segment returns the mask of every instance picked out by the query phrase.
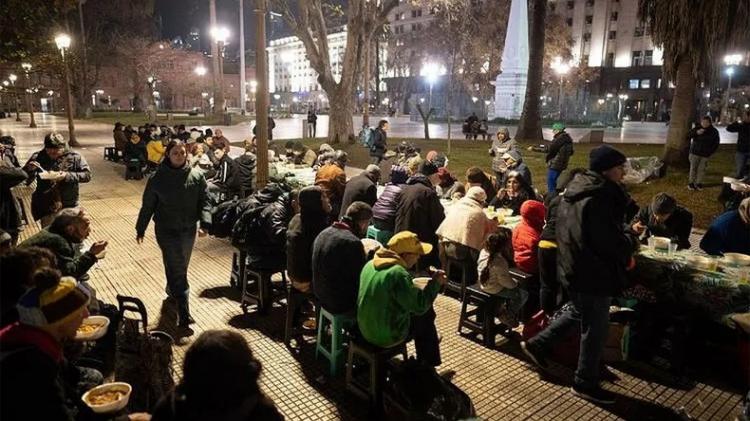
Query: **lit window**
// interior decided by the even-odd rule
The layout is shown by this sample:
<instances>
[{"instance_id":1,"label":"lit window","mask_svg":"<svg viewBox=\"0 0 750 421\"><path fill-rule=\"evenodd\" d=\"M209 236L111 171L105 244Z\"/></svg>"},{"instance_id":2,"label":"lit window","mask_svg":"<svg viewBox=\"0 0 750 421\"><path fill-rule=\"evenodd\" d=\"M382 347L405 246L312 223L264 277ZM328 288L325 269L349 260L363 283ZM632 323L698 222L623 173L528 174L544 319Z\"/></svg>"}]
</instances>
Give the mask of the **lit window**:
<instances>
[{"instance_id":1,"label":"lit window","mask_svg":"<svg viewBox=\"0 0 750 421\"><path fill-rule=\"evenodd\" d=\"M638 89L639 87L639 79L630 79L629 82L629 89Z\"/></svg>"},{"instance_id":2,"label":"lit window","mask_svg":"<svg viewBox=\"0 0 750 421\"><path fill-rule=\"evenodd\" d=\"M649 89L650 87L650 79L643 79L640 81L640 85L641 89Z\"/></svg>"}]
</instances>

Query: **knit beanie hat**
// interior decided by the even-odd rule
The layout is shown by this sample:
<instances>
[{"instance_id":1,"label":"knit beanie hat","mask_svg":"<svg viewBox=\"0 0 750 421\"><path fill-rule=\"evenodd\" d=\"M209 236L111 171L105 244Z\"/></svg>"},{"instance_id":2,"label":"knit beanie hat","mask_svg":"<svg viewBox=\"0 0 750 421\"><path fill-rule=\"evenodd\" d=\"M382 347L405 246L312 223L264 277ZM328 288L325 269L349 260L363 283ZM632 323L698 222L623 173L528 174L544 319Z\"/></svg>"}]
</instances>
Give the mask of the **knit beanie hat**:
<instances>
[{"instance_id":1,"label":"knit beanie hat","mask_svg":"<svg viewBox=\"0 0 750 421\"><path fill-rule=\"evenodd\" d=\"M562 122L554 122L551 129L561 131L565 129L565 124Z\"/></svg>"},{"instance_id":2,"label":"knit beanie hat","mask_svg":"<svg viewBox=\"0 0 750 421\"><path fill-rule=\"evenodd\" d=\"M59 278L59 272L51 269L42 269L35 274L34 279L37 286L29 291L19 300L17 307L20 322L24 324L39 327L49 327L64 323L75 317L82 308L88 305L89 299L88 294L78 287L76 280L71 277Z\"/></svg>"},{"instance_id":3,"label":"knit beanie hat","mask_svg":"<svg viewBox=\"0 0 750 421\"><path fill-rule=\"evenodd\" d=\"M433 163L426 160L422 162L418 171L420 173L427 177L437 173L439 171L438 170L437 166Z\"/></svg>"},{"instance_id":4,"label":"knit beanie hat","mask_svg":"<svg viewBox=\"0 0 750 421\"><path fill-rule=\"evenodd\" d=\"M396 165L391 166L390 178L390 182L394 184L403 184L407 182L408 176L406 168L402 166Z\"/></svg>"},{"instance_id":5,"label":"knit beanie hat","mask_svg":"<svg viewBox=\"0 0 750 421\"><path fill-rule=\"evenodd\" d=\"M602 172L623 164L628 160L625 155L616 149L608 145L601 145L591 150L589 156L589 169L596 172Z\"/></svg>"},{"instance_id":6,"label":"knit beanie hat","mask_svg":"<svg viewBox=\"0 0 750 421\"><path fill-rule=\"evenodd\" d=\"M467 190L465 198L473 200L483 205L487 198L486 192L482 188L478 186L473 186Z\"/></svg>"},{"instance_id":7,"label":"knit beanie hat","mask_svg":"<svg viewBox=\"0 0 750 421\"><path fill-rule=\"evenodd\" d=\"M66 143L61 133L55 132L51 132L45 136L44 143L44 147L47 148L62 149L66 147Z\"/></svg>"}]
</instances>

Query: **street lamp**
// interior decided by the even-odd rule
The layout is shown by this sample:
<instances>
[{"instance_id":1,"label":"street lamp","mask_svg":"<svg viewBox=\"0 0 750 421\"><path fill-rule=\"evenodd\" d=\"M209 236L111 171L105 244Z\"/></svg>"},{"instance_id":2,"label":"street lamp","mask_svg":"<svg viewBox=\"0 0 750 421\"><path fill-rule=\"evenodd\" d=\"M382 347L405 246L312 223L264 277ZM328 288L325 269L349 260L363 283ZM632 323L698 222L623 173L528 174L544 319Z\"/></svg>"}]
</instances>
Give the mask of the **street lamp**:
<instances>
[{"instance_id":1,"label":"street lamp","mask_svg":"<svg viewBox=\"0 0 750 421\"><path fill-rule=\"evenodd\" d=\"M629 95L625 94L621 94L619 95L618 96L618 121L620 121L621 123L622 115L623 102L627 100Z\"/></svg>"},{"instance_id":2,"label":"street lamp","mask_svg":"<svg viewBox=\"0 0 750 421\"><path fill-rule=\"evenodd\" d=\"M560 77L560 81L558 103L558 107L559 111L558 118L562 119L562 110L563 88L563 82L564 76L568 73L570 69L570 64L563 62L561 57L557 57L552 64L553 69Z\"/></svg>"},{"instance_id":3,"label":"street lamp","mask_svg":"<svg viewBox=\"0 0 750 421\"><path fill-rule=\"evenodd\" d=\"M199 66L195 68L194 71L198 76L205 76L207 73L207 69L203 66Z\"/></svg>"},{"instance_id":4,"label":"street lamp","mask_svg":"<svg viewBox=\"0 0 750 421\"><path fill-rule=\"evenodd\" d=\"M214 98L215 100L214 107L216 107L218 101L218 106L220 110L219 113L223 113L224 107L224 94L223 87L224 89L223 70L223 57L224 47L229 36L229 29L223 26L215 26L211 28L210 34L218 45L218 58L217 56L218 64L218 92L214 92Z\"/></svg>"},{"instance_id":5,"label":"street lamp","mask_svg":"<svg viewBox=\"0 0 750 421\"><path fill-rule=\"evenodd\" d=\"M431 108L432 96L433 85L437 80L439 73L439 67L436 63L432 62L428 62L423 66L422 71L423 76L425 76L426 80L429 84L429 90L428 113Z\"/></svg>"},{"instance_id":6,"label":"street lamp","mask_svg":"<svg viewBox=\"0 0 750 421\"><path fill-rule=\"evenodd\" d=\"M16 121L20 122L21 121L19 113L20 105L18 99L18 94L16 90L15 89L15 82L17 79L17 75L11 73L8 77L9 81L12 86L14 94L14 99L16 111Z\"/></svg>"},{"instance_id":7,"label":"street lamp","mask_svg":"<svg viewBox=\"0 0 750 421\"><path fill-rule=\"evenodd\" d=\"M98 90L95 90L96 98L96 102L95 106L96 108L101 101L101 98L104 93L104 90L100 89L96 89Z\"/></svg>"},{"instance_id":8,"label":"street lamp","mask_svg":"<svg viewBox=\"0 0 750 421\"><path fill-rule=\"evenodd\" d=\"M54 39L57 47L61 53L65 75L66 93L67 104L66 107L66 112L68 120L69 136L69 146L80 146L75 136L75 129L73 121L72 104L71 84L69 66L65 59L65 51L71 46L71 37L64 33L62 33L57 35Z\"/></svg>"},{"instance_id":9,"label":"street lamp","mask_svg":"<svg viewBox=\"0 0 750 421\"><path fill-rule=\"evenodd\" d=\"M731 90L732 80L735 70L734 66L740 65L743 57L741 54L729 54L724 57L724 62L727 66L726 73L728 77L728 83L726 92L724 100L722 116L725 122L729 122L729 114L728 107L730 94Z\"/></svg>"}]
</instances>

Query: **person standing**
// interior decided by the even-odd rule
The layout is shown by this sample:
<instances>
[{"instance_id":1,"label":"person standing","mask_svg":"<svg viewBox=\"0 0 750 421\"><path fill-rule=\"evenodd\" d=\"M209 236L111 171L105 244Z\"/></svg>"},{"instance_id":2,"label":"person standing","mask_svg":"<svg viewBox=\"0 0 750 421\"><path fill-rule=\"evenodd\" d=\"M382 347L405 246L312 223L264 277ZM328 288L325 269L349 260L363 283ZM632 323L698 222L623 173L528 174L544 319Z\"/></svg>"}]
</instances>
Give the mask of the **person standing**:
<instances>
[{"instance_id":1,"label":"person standing","mask_svg":"<svg viewBox=\"0 0 750 421\"><path fill-rule=\"evenodd\" d=\"M624 286L627 268L633 264L633 254L638 245L637 238L624 228L624 220L629 197L620 183L625 174L626 156L606 144L590 150L589 170L576 176L567 186L558 207L556 229L558 252L558 277L568 290L572 306L535 337L521 344L524 353L540 368L547 369L545 357L553 346L578 325L581 332L579 357L572 390L574 394L588 400L605 404L615 403L614 395L599 386L600 364L609 328L609 308L612 298L618 294Z\"/></svg>"},{"instance_id":2,"label":"person standing","mask_svg":"<svg viewBox=\"0 0 750 421\"><path fill-rule=\"evenodd\" d=\"M516 141L510 138L510 134L508 129L505 127L498 130L496 137L492 142L492 146L489 151L489 155L493 157L492 164L492 169L495 175L496 184L494 188L499 189L504 188L505 172L508 170L504 159L503 158L504 154L513 150L517 149L518 145Z\"/></svg>"},{"instance_id":3,"label":"person standing","mask_svg":"<svg viewBox=\"0 0 750 421\"><path fill-rule=\"evenodd\" d=\"M737 133L738 135L737 139L736 164L736 178L741 179L748 175L748 165L750 165L750 111L746 111L742 120L739 119L735 122L727 126L726 130L731 133Z\"/></svg>"},{"instance_id":4,"label":"person standing","mask_svg":"<svg viewBox=\"0 0 750 421\"><path fill-rule=\"evenodd\" d=\"M317 118L318 118L313 109L309 110L307 115L308 131L307 135L311 138L315 138L316 136L316 132Z\"/></svg>"},{"instance_id":5,"label":"person standing","mask_svg":"<svg viewBox=\"0 0 750 421\"><path fill-rule=\"evenodd\" d=\"M379 165L384 158L385 153L387 149L387 132L389 128L389 124L387 120L380 120L376 129L372 133L372 140L369 153L371 161L374 165Z\"/></svg>"},{"instance_id":6,"label":"person standing","mask_svg":"<svg viewBox=\"0 0 750 421\"><path fill-rule=\"evenodd\" d=\"M15 140L9 136L2 136L0 139L0 228L10 235L12 246L15 246L18 240L19 233L22 228L22 211L19 202L14 195L11 189L15 186L24 182L27 178L26 172L22 170L14 153Z\"/></svg>"},{"instance_id":7,"label":"person standing","mask_svg":"<svg viewBox=\"0 0 750 421\"><path fill-rule=\"evenodd\" d=\"M38 184L31 198L32 215L35 220L39 220L43 228L49 225L54 217L56 212L64 208L73 208L79 205L79 184L91 181L91 173L90 168L84 157L77 152L70 150L66 150L67 145L62 135L56 132L51 132L44 138L44 149L33 154L26 163L23 168L29 176L26 182L28 185L36 179ZM45 174L43 179L41 174Z\"/></svg>"},{"instance_id":8,"label":"person standing","mask_svg":"<svg viewBox=\"0 0 750 421\"><path fill-rule=\"evenodd\" d=\"M700 122L700 126L689 130L688 138L692 139L689 156L690 168L688 189L692 191L701 190L707 164L709 159L717 150L720 142L718 130L712 124L710 117L703 116Z\"/></svg>"},{"instance_id":9,"label":"person standing","mask_svg":"<svg viewBox=\"0 0 750 421\"><path fill-rule=\"evenodd\" d=\"M156 240L162 253L167 281L167 295L176 301L180 327L186 327L194 321L189 312L188 298L189 290L187 272L196 234L196 223L200 220L199 236L206 236L205 229L212 219L207 208L206 181L201 172L187 165L187 153L185 145L179 141L173 139L167 146L165 159L153 177L148 180L143 196L142 204L136 226L136 242L142 244L149 221L154 219Z\"/></svg>"},{"instance_id":10,"label":"person standing","mask_svg":"<svg viewBox=\"0 0 750 421\"><path fill-rule=\"evenodd\" d=\"M571 137L565 130L565 125L560 122L553 123L553 140L548 150L545 161L548 168L547 173L547 194L556 194L556 190L557 180L561 173L567 169L570 157L573 153L573 142Z\"/></svg>"}]
</instances>

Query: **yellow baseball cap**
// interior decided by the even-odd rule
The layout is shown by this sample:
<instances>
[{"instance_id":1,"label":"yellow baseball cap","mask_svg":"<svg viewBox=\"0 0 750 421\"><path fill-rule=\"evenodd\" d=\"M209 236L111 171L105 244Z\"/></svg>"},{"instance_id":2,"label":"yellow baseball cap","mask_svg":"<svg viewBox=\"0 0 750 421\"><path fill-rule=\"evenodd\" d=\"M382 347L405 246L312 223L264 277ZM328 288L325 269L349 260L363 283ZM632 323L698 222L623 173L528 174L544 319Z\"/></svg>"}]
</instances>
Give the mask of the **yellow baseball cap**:
<instances>
[{"instance_id":1,"label":"yellow baseball cap","mask_svg":"<svg viewBox=\"0 0 750 421\"><path fill-rule=\"evenodd\" d=\"M399 254L406 254L408 253L420 255L427 255L432 251L433 247L431 244L421 242L415 233L408 231L403 231L396 234L387 242L387 248Z\"/></svg>"}]
</instances>

